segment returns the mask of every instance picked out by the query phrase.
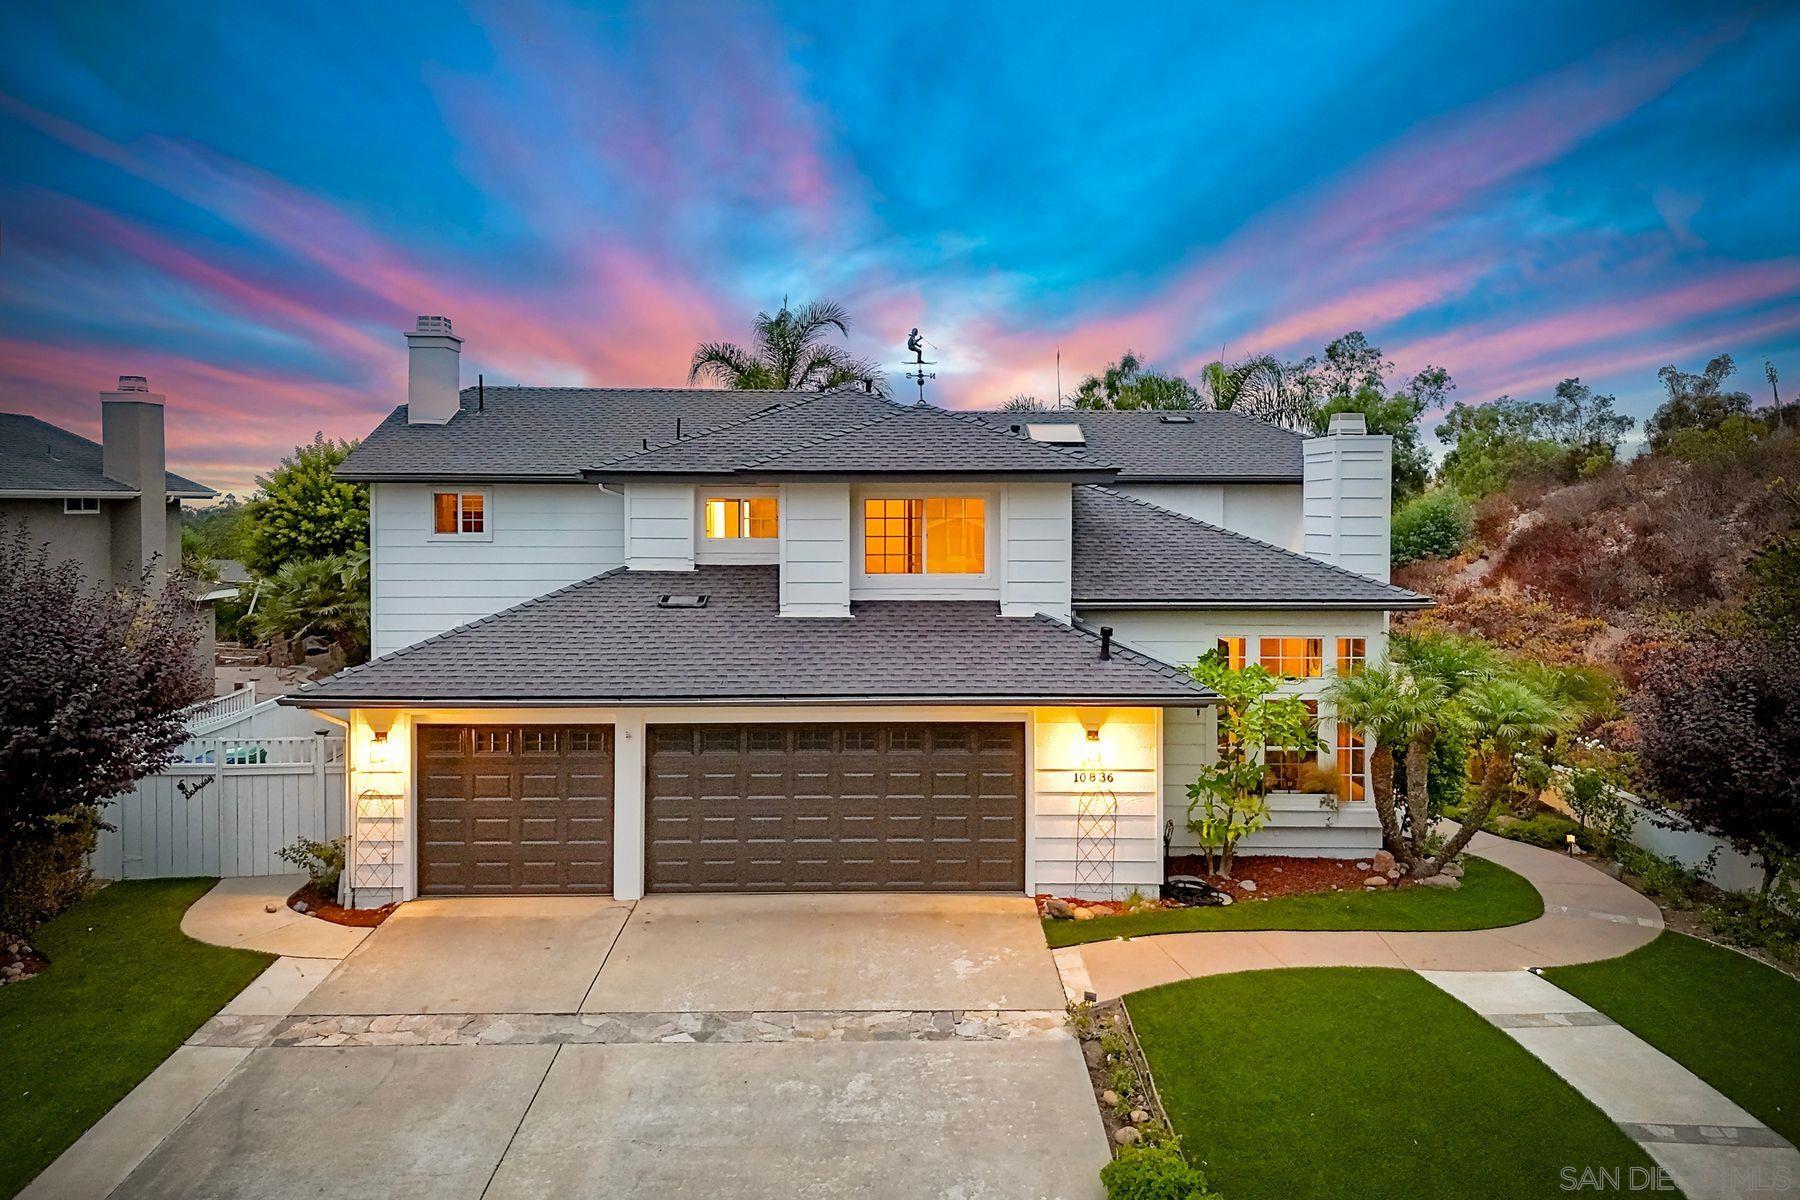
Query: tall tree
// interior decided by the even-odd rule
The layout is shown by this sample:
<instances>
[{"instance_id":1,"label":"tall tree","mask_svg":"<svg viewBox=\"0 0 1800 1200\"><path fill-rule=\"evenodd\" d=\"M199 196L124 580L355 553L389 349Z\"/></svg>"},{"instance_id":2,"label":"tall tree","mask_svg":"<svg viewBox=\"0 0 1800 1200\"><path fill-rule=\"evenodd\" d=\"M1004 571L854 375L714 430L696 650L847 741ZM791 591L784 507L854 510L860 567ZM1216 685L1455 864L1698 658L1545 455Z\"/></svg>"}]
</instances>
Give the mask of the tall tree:
<instances>
[{"instance_id":1,"label":"tall tree","mask_svg":"<svg viewBox=\"0 0 1800 1200\"><path fill-rule=\"evenodd\" d=\"M1100 373L1087 376L1075 388L1072 396L1075 408L1107 410L1188 409L1201 407L1201 395L1193 385L1180 377L1160 372L1151 367L1133 351L1128 350L1117 362L1110 364Z\"/></svg>"},{"instance_id":2,"label":"tall tree","mask_svg":"<svg viewBox=\"0 0 1800 1200\"><path fill-rule=\"evenodd\" d=\"M1554 437L1578 456L1597 457L1612 461L1622 439L1635 425L1635 419L1616 411L1617 397L1597 394L1577 377L1570 377L1557 384L1546 416Z\"/></svg>"},{"instance_id":3,"label":"tall tree","mask_svg":"<svg viewBox=\"0 0 1800 1200\"><path fill-rule=\"evenodd\" d=\"M753 322L755 345L749 348L726 342L703 343L695 349L690 365L689 382L704 380L728 388L746 390L792 390L823 391L846 386L862 386L883 397L890 394L885 375L873 362L855 357L843 348L827 341L833 330L847 336L850 318L845 307L830 301L813 301L794 308L785 301L777 313L757 312Z\"/></svg>"},{"instance_id":4,"label":"tall tree","mask_svg":"<svg viewBox=\"0 0 1800 1200\"><path fill-rule=\"evenodd\" d=\"M1667 451L1676 435L1687 430L1711 431L1722 427L1730 417L1748 415L1751 405L1751 397L1743 391L1724 391L1724 384L1737 369L1729 353L1711 359L1699 374L1684 372L1673 365L1664 366L1657 373L1665 387L1667 398L1646 423L1645 430L1652 452Z\"/></svg>"},{"instance_id":5,"label":"tall tree","mask_svg":"<svg viewBox=\"0 0 1800 1200\"><path fill-rule=\"evenodd\" d=\"M1349 395L1368 387L1385 394L1387 376L1394 364L1384 359L1380 348L1370 344L1362 331L1351 331L1328 344L1318 370L1327 396Z\"/></svg>"},{"instance_id":6,"label":"tall tree","mask_svg":"<svg viewBox=\"0 0 1800 1200\"><path fill-rule=\"evenodd\" d=\"M296 448L271 474L257 478L260 490L244 508L248 527L247 561L259 574L272 574L291 561L340 556L367 546L369 533L369 490L367 485L347 483L334 478L333 473L357 443L331 440L318 433L310 443Z\"/></svg>"},{"instance_id":7,"label":"tall tree","mask_svg":"<svg viewBox=\"0 0 1800 1200\"><path fill-rule=\"evenodd\" d=\"M1200 392L1213 408L1239 412L1286 428L1301 429L1309 427L1317 410L1317 381L1312 372L1310 359L1299 365L1285 364L1271 355L1256 355L1228 364L1221 360L1207 364L1200 373Z\"/></svg>"},{"instance_id":8,"label":"tall tree","mask_svg":"<svg viewBox=\"0 0 1800 1200\"><path fill-rule=\"evenodd\" d=\"M1784 865L1800 854L1800 634L1790 627L1767 638L1691 640L1671 646L1649 668L1628 705L1638 724L1639 766L1645 788L1654 797L1763 863L1765 894Z\"/></svg>"}]
</instances>

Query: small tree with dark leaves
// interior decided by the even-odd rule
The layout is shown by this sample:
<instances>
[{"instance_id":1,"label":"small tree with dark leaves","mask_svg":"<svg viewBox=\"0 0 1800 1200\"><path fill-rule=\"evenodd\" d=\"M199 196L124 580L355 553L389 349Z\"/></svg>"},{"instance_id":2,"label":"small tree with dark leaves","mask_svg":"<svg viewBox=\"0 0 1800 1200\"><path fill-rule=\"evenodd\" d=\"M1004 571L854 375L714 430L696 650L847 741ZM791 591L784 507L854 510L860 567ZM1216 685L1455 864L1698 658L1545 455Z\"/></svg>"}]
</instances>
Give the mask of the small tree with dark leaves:
<instances>
[{"instance_id":1,"label":"small tree with dark leaves","mask_svg":"<svg viewBox=\"0 0 1800 1200\"><path fill-rule=\"evenodd\" d=\"M20 531L0 535L0 656L5 683L0 689L0 925L21 934L69 898L68 875L79 867L99 826L100 805L169 763L186 734L180 710L208 694L210 684L195 653L201 625L184 576L173 572L162 586L121 589L89 583L75 562L51 563L47 550ZM50 880L43 863L58 863Z\"/></svg>"},{"instance_id":2,"label":"small tree with dark leaves","mask_svg":"<svg viewBox=\"0 0 1800 1200\"><path fill-rule=\"evenodd\" d=\"M1800 852L1800 634L1791 631L1765 639L1707 639L1673 647L1647 670L1630 706L1639 730L1639 768L1649 794L1763 863L1765 894L1785 864Z\"/></svg>"}]
</instances>

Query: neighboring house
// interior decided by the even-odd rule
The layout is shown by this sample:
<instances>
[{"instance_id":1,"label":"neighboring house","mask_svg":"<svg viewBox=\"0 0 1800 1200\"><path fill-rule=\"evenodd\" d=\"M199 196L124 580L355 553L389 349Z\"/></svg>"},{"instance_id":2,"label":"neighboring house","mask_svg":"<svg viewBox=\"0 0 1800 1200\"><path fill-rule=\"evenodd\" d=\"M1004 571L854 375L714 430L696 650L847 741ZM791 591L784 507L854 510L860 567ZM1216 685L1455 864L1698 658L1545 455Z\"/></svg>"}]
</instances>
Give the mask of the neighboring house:
<instances>
[{"instance_id":1,"label":"neighboring house","mask_svg":"<svg viewBox=\"0 0 1800 1200\"><path fill-rule=\"evenodd\" d=\"M33 542L47 543L52 561L75 560L90 580L124 587L137 583L148 569L152 574L178 567L181 561L181 501L213 499L215 490L166 470L164 434L164 396L150 393L143 376L120 376L117 391L101 393L102 443L96 443L30 415L0 412L0 519L10 528L22 527ZM210 674L213 660L214 625L211 601L233 594L208 584L198 586L194 597L203 614L203 637L198 653Z\"/></svg>"},{"instance_id":2,"label":"neighboring house","mask_svg":"<svg viewBox=\"0 0 1800 1200\"><path fill-rule=\"evenodd\" d=\"M444 318L423 318L412 335L409 397L341 465L339 477L370 484L374 661L299 690L283 702L338 712L351 728L350 890L357 905L435 894L785 890L985 890L1113 896L1162 884L1165 835L1186 846L1186 785L1217 746L1210 694L1181 668L1210 649L1270 665L1315 700L1332 674L1383 657L1388 613L1430 602L1387 583L1390 443L1347 416L1311 440L1231 413L955 413L857 394L458 386L460 341ZM1355 855L1373 852L1380 834L1365 800L1366 746L1322 712L1320 767L1341 767L1343 796L1322 796L1301 752L1270 747L1276 821L1251 844L1268 853Z\"/></svg>"}]
</instances>

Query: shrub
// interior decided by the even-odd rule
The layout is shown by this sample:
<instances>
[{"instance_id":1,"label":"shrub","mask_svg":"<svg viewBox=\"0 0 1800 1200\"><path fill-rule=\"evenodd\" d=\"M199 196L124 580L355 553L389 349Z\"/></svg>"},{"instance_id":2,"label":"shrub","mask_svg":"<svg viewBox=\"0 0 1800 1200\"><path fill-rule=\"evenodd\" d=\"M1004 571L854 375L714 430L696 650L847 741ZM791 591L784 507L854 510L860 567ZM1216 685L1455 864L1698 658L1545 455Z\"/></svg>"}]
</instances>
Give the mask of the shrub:
<instances>
[{"instance_id":1,"label":"shrub","mask_svg":"<svg viewBox=\"0 0 1800 1200\"><path fill-rule=\"evenodd\" d=\"M1577 823L1559 814L1544 812L1525 819L1501 822L1494 831L1507 838L1544 848L1560 850L1566 848L1566 837L1572 833L1579 837L1582 831Z\"/></svg>"},{"instance_id":2,"label":"shrub","mask_svg":"<svg viewBox=\"0 0 1800 1200\"><path fill-rule=\"evenodd\" d=\"M1171 1141L1156 1145L1127 1146L1121 1149L1117 1157L1101 1170L1101 1180L1106 1189L1109 1200L1218 1200L1217 1194L1209 1191L1204 1175L1181 1155L1178 1144Z\"/></svg>"},{"instance_id":3,"label":"shrub","mask_svg":"<svg viewBox=\"0 0 1800 1200\"><path fill-rule=\"evenodd\" d=\"M83 897L92 878L89 860L102 824L94 807L83 807L50 819L46 826L0 840L0 933L27 934Z\"/></svg>"},{"instance_id":4,"label":"shrub","mask_svg":"<svg viewBox=\"0 0 1800 1200\"><path fill-rule=\"evenodd\" d=\"M340 838L327 842L320 842L302 838L278 851L278 857L307 872L312 887L328 896L335 897L340 877L345 864L345 839Z\"/></svg>"},{"instance_id":5,"label":"shrub","mask_svg":"<svg viewBox=\"0 0 1800 1200\"><path fill-rule=\"evenodd\" d=\"M1786 963L1800 965L1800 916L1785 910L1779 900L1769 895L1726 893L1714 903L1700 909L1700 917L1717 937L1731 944L1765 950L1773 957Z\"/></svg>"},{"instance_id":6,"label":"shrub","mask_svg":"<svg viewBox=\"0 0 1800 1200\"><path fill-rule=\"evenodd\" d=\"M1461 550L1473 532L1473 516L1469 504L1453 490L1440 488L1407 500L1393 516L1391 538L1392 560L1395 567L1430 558L1450 558Z\"/></svg>"}]
</instances>

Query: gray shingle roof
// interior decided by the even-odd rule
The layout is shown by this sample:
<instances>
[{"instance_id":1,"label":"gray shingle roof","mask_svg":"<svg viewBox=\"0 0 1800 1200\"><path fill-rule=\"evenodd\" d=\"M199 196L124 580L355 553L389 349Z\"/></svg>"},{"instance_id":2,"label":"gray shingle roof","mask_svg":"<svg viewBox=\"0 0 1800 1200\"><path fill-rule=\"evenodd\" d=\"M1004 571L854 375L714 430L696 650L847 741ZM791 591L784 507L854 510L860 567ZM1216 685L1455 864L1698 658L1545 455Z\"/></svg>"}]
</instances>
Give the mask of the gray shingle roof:
<instances>
[{"instance_id":1,"label":"gray shingle roof","mask_svg":"<svg viewBox=\"0 0 1800 1200\"><path fill-rule=\"evenodd\" d=\"M104 451L102 445L27 414L0 413L0 492L45 492L103 496L110 494L136 495L136 488L105 476L102 468ZM212 488L169 471L165 476L165 488L174 495L202 498L217 495Z\"/></svg>"},{"instance_id":2,"label":"gray shingle roof","mask_svg":"<svg viewBox=\"0 0 1800 1200\"><path fill-rule=\"evenodd\" d=\"M1294 608L1358 608L1390 610L1430 606L1428 598L1102 487L1081 485L1073 489L1073 601L1079 606L1108 606Z\"/></svg>"},{"instance_id":3,"label":"gray shingle roof","mask_svg":"<svg viewBox=\"0 0 1800 1200\"><path fill-rule=\"evenodd\" d=\"M1299 482L1302 478L1305 436L1232 411L1188 410L1175 415L1191 418L1189 423L1165 423L1157 411L1054 410L1046 412L984 412L979 415L990 423L1005 429L1030 423L1072 423L1082 426L1089 453L1119 468L1119 481Z\"/></svg>"},{"instance_id":4,"label":"gray shingle roof","mask_svg":"<svg viewBox=\"0 0 1800 1200\"><path fill-rule=\"evenodd\" d=\"M299 689L283 702L318 707L408 702L631 704L698 702L761 704L844 702L1119 703L1186 705L1206 702L1213 694L1174 667L1115 645L1111 659L1100 659L1098 637L1047 617L1005 618L988 602L859 602L851 619L804 619L779 616L777 568L770 566L704 566L693 572L608 572ZM704 609L660 609L657 598L666 593L708 595Z\"/></svg>"},{"instance_id":5,"label":"gray shingle roof","mask_svg":"<svg viewBox=\"0 0 1800 1200\"><path fill-rule=\"evenodd\" d=\"M795 398L790 394L772 407L708 428L685 423L681 440L653 440L648 450L637 447L592 467L590 479L666 474L728 474L781 448L807 443L900 412L899 406L878 397L851 392L821 394L812 392Z\"/></svg>"},{"instance_id":6,"label":"gray shingle roof","mask_svg":"<svg viewBox=\"0 0 1800 1200\"><path fill-rule=\"evenodd\" d=\"M481 402L476 387L461 390L461 412L445 425L407 425L405 406L397 407L347 458L336 474L346 480L510 480L581 481L583 469L644 449L646 440L652 445L674 440L676 419L683 423L683 435L735 421L772 406L817 399L819 393L704 389L556 388L488 386Z\"/></svg>"}]
</instances>

